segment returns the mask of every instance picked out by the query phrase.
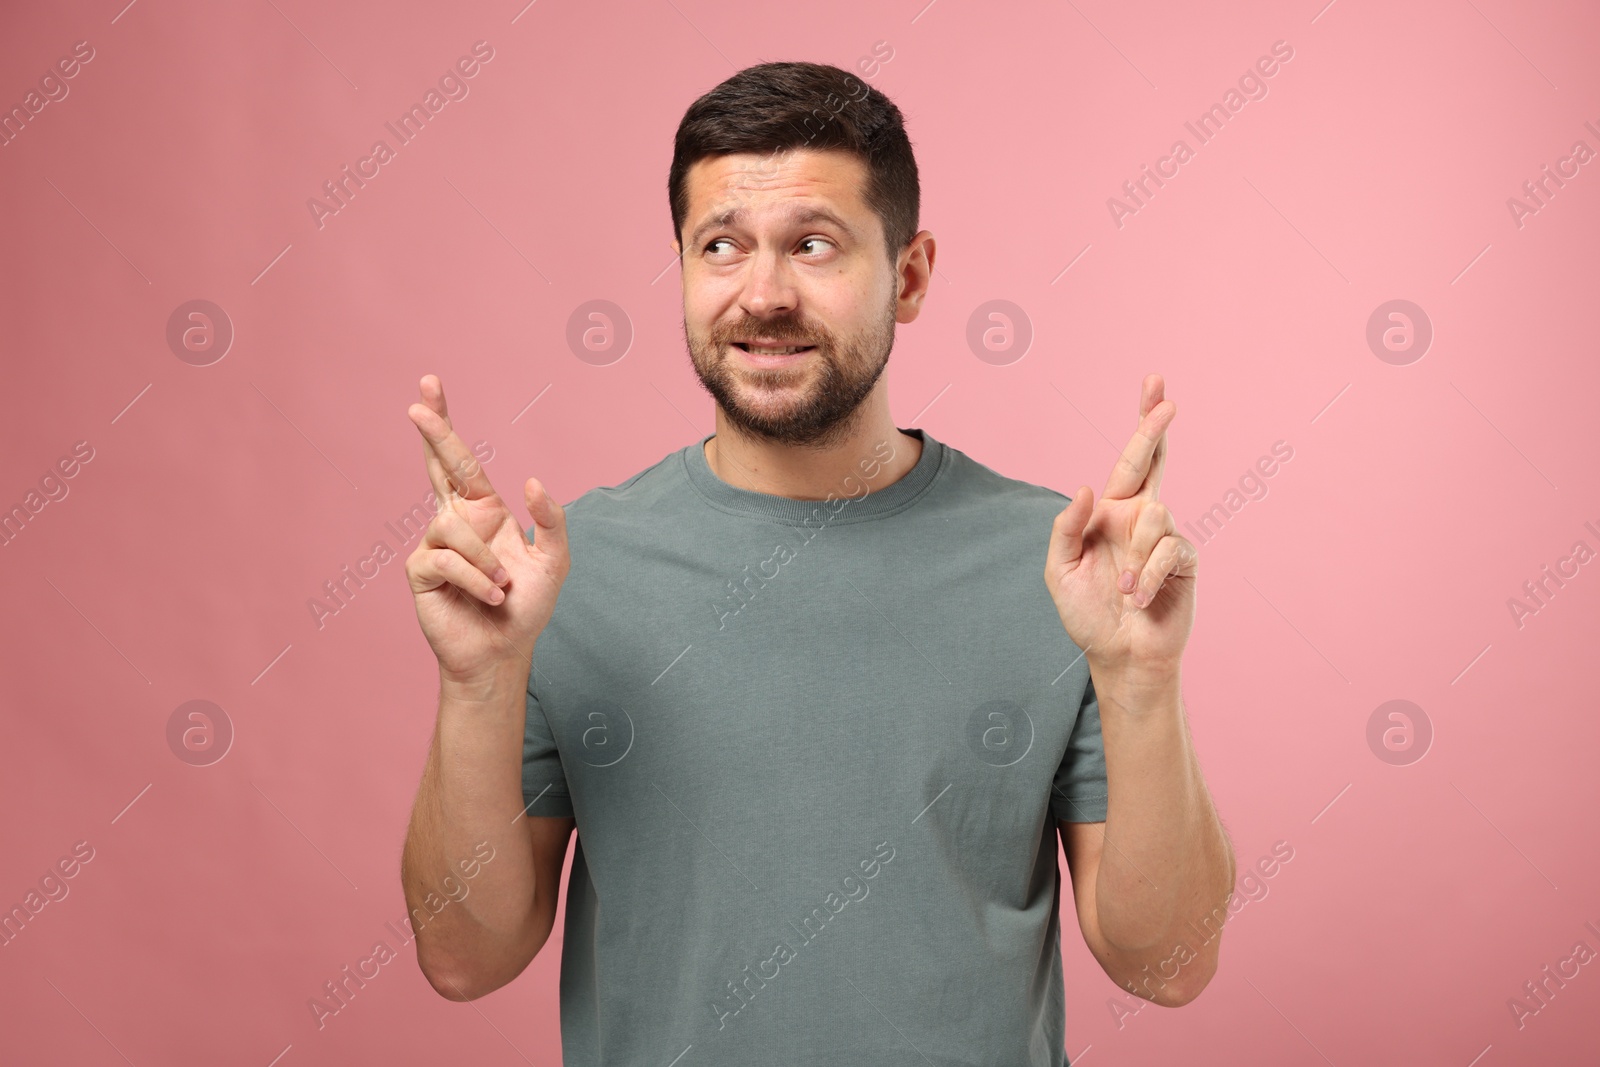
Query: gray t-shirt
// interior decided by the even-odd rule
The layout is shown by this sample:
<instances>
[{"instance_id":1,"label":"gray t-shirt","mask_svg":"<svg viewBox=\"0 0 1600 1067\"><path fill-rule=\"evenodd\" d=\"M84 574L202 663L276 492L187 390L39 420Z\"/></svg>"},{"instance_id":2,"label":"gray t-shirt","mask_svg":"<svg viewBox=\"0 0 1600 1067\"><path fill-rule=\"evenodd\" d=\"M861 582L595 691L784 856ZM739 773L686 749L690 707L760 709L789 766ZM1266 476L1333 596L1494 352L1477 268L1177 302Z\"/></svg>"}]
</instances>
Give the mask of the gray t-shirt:
<instances>
[{"instance_id":1,"label":"gray t-shirt","mask_svg":"<svg viewBox=\"0 0 1600 1067\"><path fill-rule=\"evenodd\" d=\"M1065 631L1042 578L1052 522L1069 497L1001 475L915 428L923 449L913 469L881 488L882 464L911 444L898 437L877 442L830 501L801 501L724 483L706 464L702 438L614 487L594 488L566 506L572 567L532 658L522 783L530 816L574 816L578 834L567 892L559 990L565 1067L748 1067L753 1064L1065 1065L1057 821L1103 822L1107 789L1099 715L1086 660Z\"/></svg>"}]
</instances>

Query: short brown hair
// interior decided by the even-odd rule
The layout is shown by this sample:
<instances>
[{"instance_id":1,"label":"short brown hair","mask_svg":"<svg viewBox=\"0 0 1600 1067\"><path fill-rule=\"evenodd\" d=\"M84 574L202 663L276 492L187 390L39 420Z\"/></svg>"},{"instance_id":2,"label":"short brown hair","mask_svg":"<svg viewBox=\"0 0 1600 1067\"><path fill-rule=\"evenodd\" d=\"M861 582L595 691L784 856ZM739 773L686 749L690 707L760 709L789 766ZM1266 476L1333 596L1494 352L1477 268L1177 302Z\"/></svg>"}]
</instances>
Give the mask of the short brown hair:
<instances>
[{"instance_id":1,"label":"short brown hair","mask_svg":"<svg viewBox=\"0 0 1600 1067\"><path fill-rule=\"evenodd\" d=\"M800 148L845 150L863 161L870 175L862 198L881 220L891 264L919 230L920 187L916 163L900 110L887 96L838 67L807 62L773 62L745 68L700 97L688 108L676 132L668 189L675 238L681 240L688 210L687 174L692 165L703 158L738 153L773 153Z\"/></svg>"}]
</instances>

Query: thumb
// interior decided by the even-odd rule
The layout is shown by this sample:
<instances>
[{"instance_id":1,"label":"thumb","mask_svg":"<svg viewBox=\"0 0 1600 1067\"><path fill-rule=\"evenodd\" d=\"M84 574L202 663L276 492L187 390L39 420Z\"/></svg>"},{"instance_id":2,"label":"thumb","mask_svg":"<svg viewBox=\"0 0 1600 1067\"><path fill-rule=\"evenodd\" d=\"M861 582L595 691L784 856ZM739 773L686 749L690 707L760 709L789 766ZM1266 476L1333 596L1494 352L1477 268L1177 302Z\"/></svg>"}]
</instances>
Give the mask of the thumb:
<instances>
[{"instance_id":1,"label":"thumb","mask_svg":"<svg viewBox=\"0 0 1600 1067\"><path fill-rule=\"evenodd\" d=\"M1088 485L1078 487L1078 493L1057 516L1053 524L1050 552L1053 562L1071 567L1081 558L1083 545L1083 533L1093 512L1093 491Z\"/></svg>"},{"instance_id":2,"label":"thumb","mask_svg":"<svg viewBox=\"0 0 1600 1067\"><path fill-rule=\"evenodd\" d=\"M535 526L535 542L541 546L559 552L567 548L565 509L552 498L538 479L530 477L524 484L524 496L525 504Z\"/></svg>"}]
</instances>

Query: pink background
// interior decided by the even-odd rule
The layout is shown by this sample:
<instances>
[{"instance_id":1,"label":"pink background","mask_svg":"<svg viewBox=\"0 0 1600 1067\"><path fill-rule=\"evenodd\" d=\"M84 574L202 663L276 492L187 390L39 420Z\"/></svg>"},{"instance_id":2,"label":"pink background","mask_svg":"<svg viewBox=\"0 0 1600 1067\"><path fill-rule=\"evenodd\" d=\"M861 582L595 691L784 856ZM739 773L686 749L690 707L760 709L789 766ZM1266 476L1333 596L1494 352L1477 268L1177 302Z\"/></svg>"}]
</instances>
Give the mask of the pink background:
<instances>
[{"instance_id":1,"label":"pink background","mask_svg":"<svg viewBox=\"0 0 1600 1067\"><path fill-rule=\"evenodd\" d=\"M517 982L472 1004L447 1003L427 987L409 947L320 1031L306 1002L403 916L398 853L433 722L436 674L402 577L406 548L319 630L306 604L428 492L417 435L404 413L424 372L441 374L462 433L494 447L488 474L504 491L536 473L562 501L617 482L713 429L712 407L687 364L665 186L673 130L687 104L738 68L769 59L815 59L851 68L881 40L894 55L868 78L903 108L923 173L923 225L939 237L938 277L922 319L901 329L889 373L895 414L1006 474L1062 489L1101 485L1135 423L1140 376L1159 370L1179 408L1162 496L1183 523L1195 520L1281 439L1294 455L1201 550L1199 616L1185 671L1187 712L1242 870L1286 840L1295 854L1227 927L1219 976L1193 1005L1123 1015L1064 904L1068 1053L1079 1063L1553 1064L1600 1058L1600 962L1590 963L1520 1029L1506 1002L1600 926L1593 674L1600 563L1589 562L1519 627L1507 602L1600 525L1592 414L1600 163L1591 162L1519 227L1506 202L1600 125L1599 15L1584 3L1233 3L1225 6L835 0L801 7L676 0L622 5L199 3L9 5L0 30L0 103L11 108L81 39L95 56L0 154L6 423L0 506L16 505L81 440L94 456L0 553L6 634L0 904L9 910L79 840L95 855L0 955L5 1063L557 1063L558 937ZM480 39L495 50L469 87L319 230L305 204ZM1279 39L1295 50L1253 101L1119 229L1105 203L1177 138ZM168 317L193 298L219 304L236 334L221 361L195 367L167 346ZM221 762L188 766L167 745L167 721L194 698L220 705L236 733ZM598 367L568 349L567 318L595 298L624 308L634 336L623 358ZM1435 335L1422 359L1395 366L1367 346L1367 319L1393 298L1424 308ZM1419 705L1434 730L1426 759L1394 766L1368 746L1367 720L1393 698ZM1027 354L1001 366L977 358L965 339L973 312L996 298L1020 306L1034 331Z\"/></svg>"}]
</instances>

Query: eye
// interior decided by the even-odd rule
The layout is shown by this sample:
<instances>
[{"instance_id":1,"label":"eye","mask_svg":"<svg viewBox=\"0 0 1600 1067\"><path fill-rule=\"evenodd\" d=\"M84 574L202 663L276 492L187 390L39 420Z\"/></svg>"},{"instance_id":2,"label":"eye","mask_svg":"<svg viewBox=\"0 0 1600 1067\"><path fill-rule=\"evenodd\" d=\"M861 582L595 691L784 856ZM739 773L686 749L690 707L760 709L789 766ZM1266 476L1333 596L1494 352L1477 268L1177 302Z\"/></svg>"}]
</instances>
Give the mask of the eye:
<instances>
[{"instance_id":1,"label":"eye","mask_svg":"<svg viewBox=\"0 0 1600 1067\"><path fill-rule=\"evenodd\" d=\"M704 247L704 251L716 254L714 251L714 246L718 244L727 242L727 238L718 238L712 240Z\"/></svg>"},{"instance_id":2,"label":"eye","mask_svg":"<svg viewBox=\"0 0 1600 1067\"><path fill-rule=\"evenodd\" d=\"M809 244L822 244L831 246L832 242L823 237L809 237L802 240L799 245L803 246Z\"/></svg>"}]
</instances>

